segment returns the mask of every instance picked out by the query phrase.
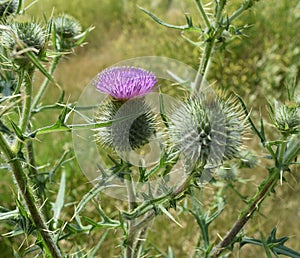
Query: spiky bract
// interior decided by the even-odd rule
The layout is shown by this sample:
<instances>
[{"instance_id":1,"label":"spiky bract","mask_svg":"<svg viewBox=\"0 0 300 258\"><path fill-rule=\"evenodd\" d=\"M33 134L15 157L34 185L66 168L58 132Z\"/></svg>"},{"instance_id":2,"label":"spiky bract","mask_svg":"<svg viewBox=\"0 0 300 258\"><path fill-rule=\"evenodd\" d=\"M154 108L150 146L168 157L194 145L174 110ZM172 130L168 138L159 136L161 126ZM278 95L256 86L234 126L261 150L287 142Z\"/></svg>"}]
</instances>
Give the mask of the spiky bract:
<instances>
[{"instance_id":1,"label":"spiky bract","mask_svg":"<svg viewBox=\"0 0 300 258\"><path fill-rule=\"evenodd\" d=\"M170 119L170 124L169 133L171 142L174 146L183 156L189 170L200 167L204 168L215 167L221 164L223 160L234 158L239 151L242 145L244 136L244 132L247 127L247 123L244 115L235 98L230 98L226 100L222 98L216 98L209 100L194 97L185 102L181 107L176 110Z\"/></svg>"},{"instance_id":2,"label":"spiky bract","mask_svg":"<svg viewBox=\"0 0 300 258\"><path fill-rule=\"evenodd\" d=\"M155 133L155 122L154 115L151 111L150 107L146 104L144 98L137 98L124 102L113 99L109 97L100 105L96 115L96 122L99 123L112 121L112 125L110 126L97 129L96 134L96 142L102 146L111 148L117 151L130 151L139 148L148 143L150 138Z\"/></svg>"}]
</instances>

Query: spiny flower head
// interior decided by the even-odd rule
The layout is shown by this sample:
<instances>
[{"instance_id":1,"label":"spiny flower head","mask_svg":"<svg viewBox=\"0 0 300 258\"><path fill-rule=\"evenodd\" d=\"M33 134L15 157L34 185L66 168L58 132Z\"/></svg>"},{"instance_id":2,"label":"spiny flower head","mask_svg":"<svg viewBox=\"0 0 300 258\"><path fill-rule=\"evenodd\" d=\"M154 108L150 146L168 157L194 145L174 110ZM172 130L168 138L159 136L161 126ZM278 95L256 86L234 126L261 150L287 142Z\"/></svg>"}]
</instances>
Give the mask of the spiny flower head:
<instances>
[{"instance_id":1,"label":"spiny flower head","mask_svg":"<svg viewBox=\"0 0 300 258\"><path fill-rule=\"evenodd\" d=\"M192 170L199 167L215 167L221 164L223 160L230 159L236 157L242 145L244 136L244 132L247 127L247 123L244 114L237 104L237 102L233 97L226 100L222 98L215 98L206 102L206 101L197 97L189 99L186 103L174 112L170 119L169 133L171 142L178 151L183 155L184 159L188 165L188 169Z\"/></svg>"},{"instance_id":2,"label":"spiny flower head","mask_svg":"<svg viewBox=\"0 0 300 258\"><path fill-rule=\"evenodd\" d=\"M145 102L144 98L135 98L124 103L124 102L113 99L109 97L100 105L95 117L95 121L98 123L104 123L112 120L112 125L110 126L100 128L96 130L95 140L98 145L102 147L107 147L121 152L126 151L134 150L143 146L148 143L150 138L155 133L155 117L151 110L150 106Z\"/></svg>"},{"instance_id":3,"label":"spiny flower head","mask_svg":"<svg viewBox=\"0 0 300 258\"><path fill-rule=\"evenodd\" d=\"M271 119L279 131L283 134L289 134L298 133L300 130L300 107L297 105L285 105L275 100L274 101L274 107L271 108Z\"/></svg>"},{"instance_id":4,"label":"spiny flower head","mask_svg":"<svg viewBox=\"0 0 300 258\"><path fill-rule=\"evenodd\" d=\"M142 96L150 92L157 82L156 76L151 72L145 70L141 68L133 67L122 66L120 67L116 67L108 68L99 73L96 80L94 82L95 87L101 92L109 95L114 98L118 100L126 100L131 99L135 97Z\"/></svg>"},{"instance_id":5,"label":"spiny flower head","mask_svg":"<svg viewBox=\"0 0 300 258\"><path fill-rule=\"evenodd\" d=\"M0 42L2 46L11 50L14 54L17 54L16 58L22 59L26 58L25 54L21 51L30 51L37 55L44 49L45 41L45 32L42 27L38 24L33 22L13 22L7 26L7 30L4 30L1 35L1 39ZM20 54L18 53L20 50Z\"/></svg>"},{"instance_id":6,"label":"spiny flower head","mask_svg":"<svg viewBox=\"0 0 300 258\"><path fill-rule=\"evenodd\" d=\"M53 19L53 23L55 24L56 33L60 36L64 38L71 38L76 36L82 32L82 28L78 20L77 20L73 17L72 16L67 14L63 14Z\"/></svg>"},{"instance_id":7,"label":"spiny flower head","mask_svg":"<svg viewBox=\"0 0 300 258\"><path fill-rule=\"evenodd\" d=\"M19 0L0 0L0 19L10 15L16 12L19 4Z\"/></svg>"},{"instance_id":8,"label":"spiny flower head","mask_svg":"<svg viewBox=\"0 0 300 258\"><path fill-rule=\"evenodd\" d=\"M75 47L77 39L78 40L77 36L81 34L82 30L82 27L79 21L72 16L67 14L63 14L53 19L53 25L55 28L57 42L56 43L59 50L68 50L74 47Z\"/></svg>"}]
</instances>

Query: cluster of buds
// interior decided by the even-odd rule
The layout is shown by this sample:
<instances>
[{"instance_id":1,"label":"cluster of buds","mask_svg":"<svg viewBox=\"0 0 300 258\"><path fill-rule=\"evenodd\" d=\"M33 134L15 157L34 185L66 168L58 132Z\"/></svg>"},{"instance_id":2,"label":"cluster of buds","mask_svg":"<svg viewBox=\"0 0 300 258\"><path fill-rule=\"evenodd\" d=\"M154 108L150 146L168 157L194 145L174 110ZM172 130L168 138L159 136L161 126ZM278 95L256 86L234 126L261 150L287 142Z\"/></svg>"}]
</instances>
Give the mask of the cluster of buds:
<instances>
[{"instance_id":1,"label":"cluster of buds","mask_svg":"<svg viewBox=\"0 0 300 258\"><path fill-rule=\"evenodd\" d=\"M0 45L10 51L12 59L20 66L26 66L29 62L27 53L31 52L41 60L45 60L45 49L47 46L47 32L40 24L30 21L20 22L15 21L8 23L2 28L1 34ZM61 51L68 51L76 46L78 41L85 37L81 34L82 30L80 23L74 18L68 15L62 15L53 19L53 28L55 40L55 49ZM5 4L0 5L0 15L14 13L18 5L18 1L5 1Z\"/></svg>"},{"instance_id":2,"label":"cluster of buds","mask_svg":"<svg viewBox=\"0 0 300 258\"><path fill-rule=\"evenodd\" d=\"M164 139L168 139L172 149L184 158L186 172L191 172L198 168L212 167L216 167L221 165L223 161L238 157L245 137L245 132L248 126L247 120L244 112L236 98L226 98L222 96L210 98L191 97L180 106L174 108L174 112L168 117L169 123ZM94 86L102 93L108 95L99 107L95 117L97 123L111 122L111 126L98 128L95 137L99 146L112 148L116 151L125 151L139 148L146 144L157 129L157 125L155 117L149 106L144 102L144 96L151 91L158 81L153 73L140 68L132 67L114 67L106 69L98 75L94 82Z\"/></svg>"}]
</instances>

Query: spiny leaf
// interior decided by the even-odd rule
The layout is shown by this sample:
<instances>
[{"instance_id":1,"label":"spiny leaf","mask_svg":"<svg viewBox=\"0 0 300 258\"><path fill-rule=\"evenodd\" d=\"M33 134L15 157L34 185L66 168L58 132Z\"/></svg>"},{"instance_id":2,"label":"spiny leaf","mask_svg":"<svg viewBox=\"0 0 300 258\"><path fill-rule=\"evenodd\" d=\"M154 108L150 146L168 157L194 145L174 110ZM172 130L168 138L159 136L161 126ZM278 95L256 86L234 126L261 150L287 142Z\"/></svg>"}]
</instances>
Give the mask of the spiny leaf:
<instances>
[{"instance_id":1,"label":"spiny leaf","mask_svg":"<svg viewBox=\"0 0 300 258\"><path fill-rule=\"evenodd\" d=\"M14 121L10 120L10 122L15 133L18 138L22 141L26 140L25 139L24 135L22 134L21 130L18 126L18 125L15 124Z\"/></svg>"},{"instance_id":2,"label":"spiny leaf","mask_svg":"<svg viewBox=\"0 0 300 258\"><path fill-rule=\"evenodd\" d=\"M57 82L55 81L54 77L50 74L49 73L40 62L36 56L35 54L30 51L27 51L26 54L27 56L31 61L40 71L48 80L54 83L57 87L61 88Z\"/></svg>"},{"instance_id":3,"label":"spiny leaf","mask_svg":"<svg viewBox=\"0 0 300 258\"><path fill-rule=\"evenodd\" d=\"M184 227L177 221L176 220L162 205L158 205L158 208L168 217L176 224L182 228Z\"/></svg>"},{"instance_id":4,"label":"spiny leaf","mask_svg":"<svg viewBox=\"0 0 300 258\"><path fill-rule=\"evenodd\" d=\"M186 16L187 23L188 24L179 26L175 25L169 24L163 21L159 18L146 9L142 7L139 6L137 7L149 16L156 22L161 25L165 26L165 27L179 30L183 31L187 30L191 30L198 31L202 32L201 28L195 27L194 27L192 23L192 19Z\"/></svg>"},{"instance_id":5,"label":"spiny leaf","mask_svg":"<svg viewBox=\"0 0 300 258\"><path fill-rule=\"evenodd\" d=\"M274 228L273 228L266 241L262 236L262 240L251 238L245 236L243 237L241 242L240 243L240 248L246 244L251 244L261 246L263 246L268 254L267 250L268 250L272 251L275 256L280 257L277 255L285 255L292 258L300 258L300 252L298 252L292 249L287 247L284 245L289 238L287 237L276 238L276 231L277 231L276 227Z\"/></svg>"}]
</instances>

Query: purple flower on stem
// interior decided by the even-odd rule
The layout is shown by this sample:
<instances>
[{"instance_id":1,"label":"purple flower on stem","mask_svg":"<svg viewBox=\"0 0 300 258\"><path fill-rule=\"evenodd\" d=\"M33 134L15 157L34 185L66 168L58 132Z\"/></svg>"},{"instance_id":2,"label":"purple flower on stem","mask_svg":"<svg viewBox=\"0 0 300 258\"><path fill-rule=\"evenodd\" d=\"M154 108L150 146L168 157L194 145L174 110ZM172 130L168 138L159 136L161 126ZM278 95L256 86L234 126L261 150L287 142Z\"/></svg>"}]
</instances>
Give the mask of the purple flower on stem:
<instances>
[{"instance_id":1,"label":"purple flower on stem","mask_svg":"<svg viewBox=\"0 0 300 258\"><path fill-rule=\"evenodd\" d=\"M148 93L154 87L157 82L156 76L151 72L145 70L141 68L133 67L121 66L123 67L116 67L108 68L99 73L95 82L95 86L99 91L103 93L108 94L118 100L127 100L138 96L142 96Z\"/></svg>"}]
</instances>

